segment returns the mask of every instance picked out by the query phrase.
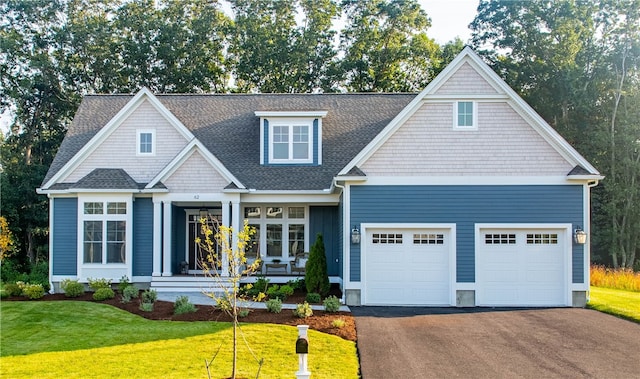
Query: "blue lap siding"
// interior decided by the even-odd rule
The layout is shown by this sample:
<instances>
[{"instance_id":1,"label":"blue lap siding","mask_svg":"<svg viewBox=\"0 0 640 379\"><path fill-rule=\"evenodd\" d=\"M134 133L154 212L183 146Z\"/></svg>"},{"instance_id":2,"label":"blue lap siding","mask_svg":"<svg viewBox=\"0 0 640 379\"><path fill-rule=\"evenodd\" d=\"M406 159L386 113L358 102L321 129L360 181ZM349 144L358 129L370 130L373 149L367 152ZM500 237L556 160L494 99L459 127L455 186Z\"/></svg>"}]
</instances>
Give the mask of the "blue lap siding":
<instances>
[{"instance_id":1,"label":"blue lap siding","mask_svg":"<svg viewBox=\"0 0 640 379\"><path fill-rule=\"evenodd\" d=\"M325 253L327 261L327 267L328 275L333 276L340 275L340 268L342 264L341 258L340 241L340 226L338 220L338 207L334 206L312 206L310 209L310 221L309 246L312 246L318 233L322 234L325 247Z\"/></svg>"},{"instance_id":2,"label":"blue lap siding","mask_svg":"<svg viewBox=\"0 0 640 379\"><path fill-rule=\"evenodd\" d=\"M151 276L153 267L153 203L151 198L136 198L133 204L133 264L132 271L134 276Z\"/></svg>"},{"instance_id":3,"label":"blue lap siding","mask_svg":"<svg viewBox=\"0 0 640 379\"><path fill-rule=\"evenodd\" d=\"M458 283L475 283L475 223L569 223L575 226L583 225L583 187L579 185L530 185L516 186L500 185L456 186L452 185L432 186L374 186L351 186L350 220L353 225L364 223L456 223L456 275ZM572 264L573 283L583 283L584 279L583 245L573 245ZM360 281L360 245L351 245L350 260L350 281Z\"/></svg>"},{"instance_id":4,"label":"blue lap siding","mask_svg":"<svg viewBox=\"0 0 640 379\"><path fill-rule=\"evenodd\" d=\"M52 254L52 269L53 275L66 275L73 276L77 275L77 228L78 224L77 215L77 198L52 198L53 205L52 216L53 220L52 225L52 244L51 248Z\"/></svg>"}]
</instances>

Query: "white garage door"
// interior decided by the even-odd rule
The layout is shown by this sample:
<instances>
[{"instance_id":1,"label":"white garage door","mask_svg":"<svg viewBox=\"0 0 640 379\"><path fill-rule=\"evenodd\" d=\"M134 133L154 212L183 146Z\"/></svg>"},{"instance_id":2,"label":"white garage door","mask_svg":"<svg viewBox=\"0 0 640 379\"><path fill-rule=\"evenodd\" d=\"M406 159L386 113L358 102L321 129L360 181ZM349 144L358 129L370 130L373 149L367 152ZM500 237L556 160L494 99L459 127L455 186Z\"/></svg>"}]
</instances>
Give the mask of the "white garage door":
<instances>
[{"instance_id":1,"label":"white garage door","mask_svg":"<svg viewBox=\"0 0 640 379\"><path fill-rule=\"evenodd\" d=\"M477 305L484 306L544 306L567 305L567 288L568 284L567 271L567 250L564 230L538 230L480 229L480 237L477 243L476 259Z\"/></svg>"},{"instance_id":2,"label":"white garage door","mask_svg":"<svg viewBox=\"0 0 640 379\"><path fill-rule=\"evenodd\" d=\"M363 254L365 291L363 304L368 305L450 305L450 231L446 229L367 229L365 237Z\"/></svg>"}]
</instances>

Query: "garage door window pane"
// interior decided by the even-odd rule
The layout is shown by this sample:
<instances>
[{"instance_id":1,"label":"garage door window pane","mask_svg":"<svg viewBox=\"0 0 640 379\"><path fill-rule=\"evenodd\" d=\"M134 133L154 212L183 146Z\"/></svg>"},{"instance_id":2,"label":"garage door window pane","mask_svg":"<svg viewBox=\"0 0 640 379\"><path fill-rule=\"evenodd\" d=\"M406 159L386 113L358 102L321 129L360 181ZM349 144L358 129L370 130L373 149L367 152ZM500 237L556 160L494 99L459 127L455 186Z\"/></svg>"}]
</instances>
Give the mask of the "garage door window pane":
<instances>
[{"instance_id":1,"label":"garage door window pane","mask_svg":"<svg viewBox=\"0 0 640 379\"><path fill-rule=\"evenodd\" d=\"M494 244L492 245L501 244L516 244L516 235L514 234L485 234L485 244Z\"/></svg>"},{"instance_id":2,"label":"garage door window pane","mask_svg":"<svg viewBox=\"0 0 640 379\"><path fill-rule=\"evenodd\" d=\"M538 234L527 234L527 244L557 244L558 242L558 235L556 234L542 233Z\"/></svg>"},{"instance_id":3,"label":"garage door window pane","mask_svg":"<svg viewBox=\"0 0 640 379\"><path fill-rule=\"evenodd\" d=\"M413 237L413 243L416 244L431 244L442 245L444 242L444 235L442 234L414 234Z\"/></svg>"},{"instance_id":4,"label":"garage door window pane","mask_svg":"<svg viewBox=\"0 0 640 379\"><path fill-rule=\"evenodd\" d=\"M396 234L378 233L374 233L372 236L372 243L377 244L402 244L403 242L402 238L402 234Z\"/></svg>"}]
</instances>

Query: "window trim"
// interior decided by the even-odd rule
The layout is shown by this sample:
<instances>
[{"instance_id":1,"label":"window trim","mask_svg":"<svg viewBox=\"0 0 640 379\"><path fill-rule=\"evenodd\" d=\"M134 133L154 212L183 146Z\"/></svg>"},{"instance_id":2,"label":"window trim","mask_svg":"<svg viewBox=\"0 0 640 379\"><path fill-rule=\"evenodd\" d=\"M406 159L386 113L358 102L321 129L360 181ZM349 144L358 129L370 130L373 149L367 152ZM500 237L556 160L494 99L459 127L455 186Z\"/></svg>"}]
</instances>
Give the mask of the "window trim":
<instances>
[{"instance_id":1,"label":"window trim","mask_svg":"<svg viewBox=\"0 0 640 379\"><path fill-rule=\"evenodd\" d=\"M314 130L313 123L314 125L313 119L292 118L278 118L274 119L271 119L268 126L268 144L269 154L268 158L270 164L304 164L313 163ZM303 126L307 128L308 141L307 154L307 159L297 159L293 158L294 135L293 130L297 126ZM274 132L276 127L286 127L288 131L287 139L288 153L289 158L285 159L279 159L274 157Z\"/></svg>"},{"instance_id":2,"label":"window trim","mask_svg":"<svg viewBox=\"0 0 640 379\"><path fill-rule=\"evenodd\" d=\"M156 129L136 129L136 156L156 156ZM151 152L141 152L141 136L144 134L151 134L152 141L151 142Z\"/></svg>"},{"instance_id":3,"label":"window trim","mask_svg":"<svg viewBox=\"0 0 640 379\"><path fill-rule=\"evenodd\" d=\"M301 204L243 204L242 209L241 217L248 220L248 224L252 226L258 226L259 234L260 238L259 243L259 250L261 259L268 263L275 259L279 259L283 262L290 261L295 258L289 250L290 246L289 235L289 225L304 225L304 245L301 251L308 252L310 247L309 234L310 221L309 206ZM282 226L282 237L281 241L282 245L282 251L280 256L267 256L267 225L277 224ZM267 217L267 208L271 207L283 209L282 218L273 218ZM297 208L298 207L304 208L304 218L289 217L289 207ZM261 208L259 217L249 218L245 217L245 210L248 208Z\"/></svg>"},{"instance_id":4,"label":"window trim","mask_svg":"<svg viewBox=\"0 0 640 379\"><path fill-rule=\"evenodd\" d=\"M478 130L478 102L469 100L460 100L455 102L454 101L453 110L453 128L456 130ZM459 105L462 103L472 103L472 125L459 125L458 119L459 113Z\"/></svg>"}]
</instances>

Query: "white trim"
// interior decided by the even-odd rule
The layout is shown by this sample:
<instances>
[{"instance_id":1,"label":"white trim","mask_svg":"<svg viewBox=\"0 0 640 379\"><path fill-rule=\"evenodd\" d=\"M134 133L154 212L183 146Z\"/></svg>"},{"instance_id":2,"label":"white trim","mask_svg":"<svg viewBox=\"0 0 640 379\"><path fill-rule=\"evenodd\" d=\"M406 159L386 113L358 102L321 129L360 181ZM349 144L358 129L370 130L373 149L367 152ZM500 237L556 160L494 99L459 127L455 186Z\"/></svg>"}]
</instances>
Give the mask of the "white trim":
<instances>
[{"instance_id":1,"label":"white trim","mask_svg":"<svg viewBox=\"0 0 640 379\"><path fill-rule=\"evenodd\" d=\"M49 203L49 223L48 221L49 227L48 239L49 245L49 260L48 265L49 277L50 293L54 292L53 280L54 252L54 242L53 238L54 222L53 223L54 217L54 202L52 198L50 198ZM76 258L77 260L77 253Z\"/></svg>"},{"instance_id":2,"label":"white trim","mask_svg":"<svg viewBox=\"0 0 640 379\"><path fill-rule=\"evenodd\" d=\"M188 141L194 138L193 134L170 112L148 88L144 87L138 91L128 103L104 126L92 137L88 143L82 148L60 169L41 187L45 189L62 180L70 174L76 168L112 134L145 100L148 100L157 111Z\"/></svg>"},{"instance_id":3,"label":"white trim","mask_svg":"<svg viewBox=\"0 0 640 379\"><path fill-rule=\"evenodd\" d=\"M156 155L156 129L136 129L136 156L145 157L152 157ZM151 134L151 152L141 152L141 134Z\"/></svg>"},{"instance_id":4,"label":"white trim","mask_svg":"<svg viewBox=\"0 0 640 379\"><path fill-rule=\"evenodd\" d=\"M306 203L311 205L316 204L339 204L339 193L333 193L324 192L320 193L301 193L293 191L294 192L282 192L278 193L266 192L257 192L240 194L240 197L243 203L254 203L258 204L277 203Z\"/></svg>"},{"instance_id":5,"label":"white trim","mask_svg":"<svg viewBox=\"0 0 640 379\"><path fill-rule=\"evenodd\" d=\"M278 117L287 118L297 117L302 118L321 118L326 117L328 111L255 111L254 113L256 117L267 118L273 117L280 118Z\"/></svg>"},{"instance_id":6,"label":"white trim","mask_svg":"<svg viewBox=\"0 0 640 379\"><path fill-rule=\"evenodd\" d=\"M457 131L473 131L478 130L478 102L471 100L462 100L460 101L455 101L453 104L453 129ZM459 121L459 103L471 103L472 109L472 125L459 125L458 121Z\"/></svg>"},{"instance_id":7,"label":"white trim","mask_svg":"<svg viewBox=\"0 0 640 379\"><path fill-rule=\"evenodd\" d=\"M244 189L244 185L212 154L205 148L200 141L194 138L184 149L155 176L145 187L145 189L150 189L159 182L169 177L179 169L181 165L185 163L196 151L200 153L211 166L227 181L235 183L239 188Z\"/></svg>"},{"instance_id":8,"label":"white trim","mask_svg":"<svg viewBox=\"0 0 640 379\"><path fill-rule=\"evenodd\" d=\"M366 182L359 181L361 185L458 185L557 185L578 184L580 183L572 183L568 181L566 176L466 176L462 175L458 176L435 176L389 176L367 177ZM342 181L342 178L337 179Z\"/></svg>"},{"instance_id":9,"label":"white trim","mask_svg":"<svg viewBox=\"0 0 640 379\"><path fill-rule=\"evenodd\" d=\"M366 252L367 240L367 229L373 229L405 230L408 229L443 229L448 230L449 245L448 254L449 259L448 263L449 267L449 306L456 306L456 253L457 249L456 244L456 223L360 223L360 229L362 238L360 244L360 270L361 276L360 280L361 286L361 299L362 305L374 305L366 303L366 262L367 256ZM348 228L344 228L350 230L351 226Z\"/></svg>"},{"instance_id":10,"label":"white trim","mask_svg":"<svg viewBox=\"0 0 640 379\"><path fill-rule=\"evenodd\" d=\"M484 240L481 235L481 230L486 229L516 230L521 231L541 229L544 230L562 230L564 234L564 252L563 250L564 258L563 262L565 267L563 284L564 300L564 304L560 305L572 306L572 290L571 292L572 276L573 236L573 225L569 223L477 223L473 226L475 230L474 234L475 242L474 248L475 254L474 260L476 280L476 306L485 306L489 304L482 304L480 283L478 283L479 255L478 253ZM513 304L519 306L525 306L528 304Z\"/></svg>"},{"instance_id":11,"label":"white trim","mask_svg":"<svg viewBox=\"0 0 640 379\"><path fill-rule=\"evenodd\" d=\"M507 100L520 115L531 121L530 125L566 159L574 166L578 165L595 174L600 174L595 168L570 145L505 82L469 47L465 47L443 71L421 92L363 149L339 172L338 176L347 174L352 168L360 166L376 152L393 134L401 125L419 109L428 95L435 94L442 85L465 63L469 63L498 93L497 95L504 94L512 100ZM474 98L480 96L459 96L456 98ZM441 96L437 97L441 99L445 97Z\"/></svg>"},{"instance_id":12,"label":"white trim","mask_svg":"<svg viewBox=\"0 0 640 379\"><path fill-rule=\"evenodd\" d=\"M163 257L162 264L162 276L172 276L172 216L172 201L167 201L163 203L163 244L162 253Z\"/></svg>"},{"instance_id":13,"label":"white trim","mask_svg":"<svg viewBox=\"0 0 640 379\"><path fill-rule=\"evenodd\" d=\"M153 196L153 234L152 257L152 276L156 277L162 275L162 212L162 201L155 196Z\"/></svg>"}]
</instances>

